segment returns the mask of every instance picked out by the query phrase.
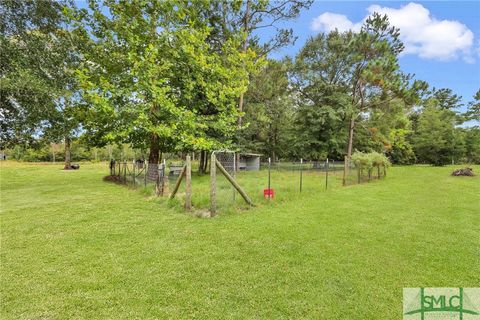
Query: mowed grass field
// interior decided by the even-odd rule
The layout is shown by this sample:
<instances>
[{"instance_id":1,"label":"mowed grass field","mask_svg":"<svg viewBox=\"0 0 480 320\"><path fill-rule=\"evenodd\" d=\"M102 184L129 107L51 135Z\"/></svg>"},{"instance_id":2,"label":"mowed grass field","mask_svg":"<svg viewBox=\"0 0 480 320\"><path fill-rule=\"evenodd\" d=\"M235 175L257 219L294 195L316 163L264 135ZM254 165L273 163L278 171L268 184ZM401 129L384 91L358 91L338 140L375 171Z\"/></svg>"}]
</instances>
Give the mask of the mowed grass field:
<instances>
[{"instance_id":1,"label":"mowed grass field","mask_svg":"<svg viewBox=\"0 0 480 320\"><path fill-rule=\"evenodd\" d=\"M210 219L201 219L182 211L179 202L168 202L122 186L102 181L107 171L106 164L83 164L79 171L62 171L60 165L36 165L1 162L1 319L124 319L129 318L267 319L400 319L402 311L402 288L407 287L480 287L480 177L450 177L453 167L394 167L389 170L387 180L340 188L339 180L332 182L331 190L318 192L308 188L309 183L323 189L323 180L307 176L305 191L300 194L295 181L285 173L275 173L278 198L267 204L261 197L267 172L238 177L251 190L258 189L252 196L259 205L247 210L231 211ZM207 177L194 177L194 186L208 183ZM198 205L208 201L204 194L193 202ZM473 169L480 174L480 166Z\"/></svg>"}]
</instances>

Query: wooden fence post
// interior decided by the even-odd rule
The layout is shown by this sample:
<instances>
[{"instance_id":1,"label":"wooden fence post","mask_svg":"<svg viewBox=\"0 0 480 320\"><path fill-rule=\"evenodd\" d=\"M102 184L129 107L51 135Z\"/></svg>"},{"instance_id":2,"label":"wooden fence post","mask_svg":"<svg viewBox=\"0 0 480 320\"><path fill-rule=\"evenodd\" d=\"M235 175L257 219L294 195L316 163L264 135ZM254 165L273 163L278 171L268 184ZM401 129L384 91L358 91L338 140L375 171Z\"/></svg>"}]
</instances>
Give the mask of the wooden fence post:
<instances>
[{"instance_id":1,"label":"wooden fence post","mask_svg":"<svg viewBox=\"0 0 480 320\"><path fill-rule=\"evenodd\" d=\"M157 197L161 194L160 181L160 175L157 169L157 174L155 184L155 192Z\"/></svg>"},{"instance_id":2,"label":"wooden fence post","mask_svg":"<svg viewBox=\"0 0 480 320\"><path fill-rule=\"evenodd\" d=\"M219 161L216 161L215 163L218 168L221 172L227 179L235 188L240 194L243 198L249 205L253 206L253 203L246 193L240 186L233 178L225 169Z\"/></svg>"},{"instance_id":3,"label":"wooden fence post","mask_svg":"<svg viewBox=\"0 0 480 320\"><path fill-rule=\"evenodd\" d=\"M148 163L145 159L144 162L144 187L148 186L147 185L147 177Z\"/></svg>"},{"instance_id":4,"label":"wooden fence post","mask_svg":"<svg viewBox=\"0 0 480 320\"><path fill-rule=\"evenodd\" d=\"M175 196L181 184L181 182L183 178L185 175L186 170L186 166L185 164L182 168L182 169L173 190L171 196L170 194L170 199L173 199Z\"/></svg>"},{"instance_id":5,"label":"wooden fence post","mask_svg":"<svg viewBox=\"0 0 480 320\"><path fill-rule=\"evenodd\" d=\"M169 181L167 173L166 160L165 158L163 161L163 169L162 184L161 189L162 187L162 196L169 193Z\"/></svg>"},{"instance_id":6,"label":"wooden fence post","mask_svg":"<svg viewBox=\"0 0 480 320\"><path fill-rule=\"evenodd\" d=\"M191 210L191 198L192 194L191 185L191 160L190 155L187 155L186 158L186 192L185 207L187 210Z\"/></svg>"},{"instance_id":7,"label":"wooden fence post","mask_svg":"<svg viewBox=\"0 0 480 320\"><path fill-rule=\"evenodd\" d=\"M300 193L302 192L303 180L303 160L301 157L300 162Z\"/></svg>"},{"instance_id":8,"label":"wooden fence post","mask_svg":"<svg viewBox=\"0 0 480 320\"><path fill-rule=\"evenodd\" d=\"M133 171L132 175L133 173L133 186L135 190L136 187L136 171L135 173L136 169L135 171L136 166L136 162L134 160L133 164L133 168L132 173Z\"/></svg>"},{"instance_id":9,"label":"wooden fence post","mask_svg":"<svg viewBox=\"0 0 480 320\"><path fill-rule=\"evenodd\" d=\"M212 217L216 215L216 157L214 153L212 152L210 164L210 216L213 216Z\"/></svg>"},{"instance_id":10,"label":"wooden fence post","mask_svg":"<svg viewBox=\"0 0 480 320\"><path fill-rule=\"evenodd\" d=\"M346 184L346 173L348 164L347 163L347 156L345 156L344 159L344 163L343 178L343 186L347 185Z\"/></svg>"}]
</instances>

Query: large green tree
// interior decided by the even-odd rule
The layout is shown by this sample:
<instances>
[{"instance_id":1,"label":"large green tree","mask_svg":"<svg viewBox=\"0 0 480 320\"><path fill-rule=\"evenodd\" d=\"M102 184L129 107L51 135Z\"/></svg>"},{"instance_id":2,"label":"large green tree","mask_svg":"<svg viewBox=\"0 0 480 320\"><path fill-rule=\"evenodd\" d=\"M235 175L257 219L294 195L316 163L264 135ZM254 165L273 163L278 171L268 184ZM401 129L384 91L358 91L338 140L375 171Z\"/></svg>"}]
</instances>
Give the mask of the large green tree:
<instances>
[{"instance_id":1,"label":"large green tree","mask_svg":"<svg viewBox=\"0 0 480 320\"><path fill-rule=\"evenodd\" d=\"M257 74L251 77L250 85L245 97L245 113L244 120L246 127L241 134L240 144L247 150L259 152L269 156L275 162L277 158L286 157L290 149L289 141L291 140L292 121L294 114L293 106L294 104L292 97L289 93L289 80L287 75L288 65L285 61L281 61L269 60L267 64L263 66Z\"/></svg>"},{"instance_id":2,"label":"large green tree","mask_svg":"<svg viewBox=\"0 0 480 320\"><path fill-rule=\"evenodd\" d=\"M465 129L465 158L468 163L475 163L480 164L480 126L475 126L471 127Z\"/></svg>"},{"instance_id":3,"label":"large green tree","mask_svg":"<svg viewBox=\"0 0 480 320\"><path fill-rule=\"evenodd\" d=\"M78 109L79 102L74 74L79 58L77 51L78 42L72 39L63 11L70 3L63 1L31 1L7 0L0 2L1 19L1 58L2 62L0 82L2 109L2 139L8 145L28 142L41 136L46 142L57 142L64 139L65 153L65 169L70 169L70 142L80 124Z\"/></svg>"},{"instance_id":4,"label":"large green tree","mask_svg":"<svg viewBox=\"0 0 480 320\"><path fill-rule=\"evenodd\" d=\"M473 120L478 122L477 125L480 125L480 88L475 94L473 98L474 100L468 103L468 109L465 115L466 115L466 120Z\"/></svg>"},{"instance_id":5,"label":"large green tree","mask_svg":"<svg viewBox=\"0 0 480 320\"><path fill-rule=\"evenodd\" d=\"M399 29L389 24L388 17L375 13L367 18L360 31L353 36L349 48L352 53L352 59L353 63L348 78L348 85L352 108L349 117L349 135L347 149L347 157L350 158L352 153L353 145L354 132L356 121L362 114L370 112L386 101L384 99L399 97L407 98L410 95L407 89L409 77L401 73L399 69L398 56L404 49L404 44L399 40L400 33Z\"/></svg>"},{"instance_id":6,"label":"large green tree","mask_svg":"<svg viewBox=\"0 0 480 320\"><path fill-rule=\"evenodd\" d=\"M420 161L437 165L444 165L450 163L452 160L453 149L454 145L453 134L454 134L453 119L450 112L431 106L427 106L422 112L419 118L417 131L414 137L414 143L415 151Z\"/></svg>"},{"instance_id":7,"label":"large green tree","mask_svg":"<svg viewBox=\"0 0 480 320\"><path fill-rule=\"evenodd\" d=\"M230 3L233 10L226 10L226 12L231 12L234 14L229 15L225 13L225 6L222 15L229 18L225 19L230 28L234 30L242 30L244 37L241 49L245 54L249 47L254 48L258 56L262 57L275 50L283 46L290 44L296 40L292 29L283 28L280 24L284 21L294 19L299 15L302 9L308 9L314 0L240 0L230 1L220 1L220 3ZM264 41L261 41L256 31L270 27L272 36ZM240 113L238 120L239 127L242 128L242 120L244 100L244 93L240 94L238 106Z\"/></svg>"},{"instance_id":8,"label":"large green tree","mask_svg":"<svg viewBox=\"0 0 480 320\"><path fill-rule=\"evenodd\" d=\"M347 156L351 156L354 142L365 141L364 137L371 137L370 131L363 123L373 114L394 99L402 99L411 104L415 97L415 88L419 84L411 82L411 76L403 74L399 68L397 57L403 49L403 45L399 39L399 30L389 24L388 18L375 13L367 19L359 32L342 32L334 31L327 34L320 34L309 40L296 57L294 71L291 78L301 100L297 119L299 132L298 137L299 148L309 151L307 156L314 157L329 155L337 157L344 152L339 149L345 147ZM353 133L357 127L359 136L356 140ZM364 142L357 147L365 147ZM345 126L348 130L345 138Z\"/></svg>"},{"instance_id":9,"label":"large green tree","mask_svg":"<svg viewBox=\"0 0 480 320\"><path fill-rule=\"evenodd\" d=\"M209 150L227 145L235 132L235 123L238 116L236 100L246 89L248 73L254 56L250 51L243 53L238 50L242 40L241 32L231 33L219 44L213 45L210 40L212 29L204 18L203 9L211 5L207 2L164 1L106 1L90 1L89 9L76 13L77 33L93 40L91 47L85 54L85 62L78 72L83 96L92 106L89 111L89 120L85 128L94 136L101 137L105 141L129 142L136 146L149 146L149 163L155 164L159 162L160 151L173 148L177 150ZM156 171L152 165L152 176Z\"/></svg>"},{"instance_id":10,"label":"large green tree","mask_svg":"<svg viewBox=\"0 0 480 320\"><path fill-rule=\"evenodd\" d=\"M298 157L318 159L328 156L337 157L344 152L346 145L346 122L351 109L351 100L348 87L349 80L354 62L352 53L349 47L355 35L351 32L341 33L335 31L328 34L321 33L314 38L309 39L296 57L291 74L292 92L293 90L298 105L295 120L294 156Z\"/></svg>"}]
</instances>

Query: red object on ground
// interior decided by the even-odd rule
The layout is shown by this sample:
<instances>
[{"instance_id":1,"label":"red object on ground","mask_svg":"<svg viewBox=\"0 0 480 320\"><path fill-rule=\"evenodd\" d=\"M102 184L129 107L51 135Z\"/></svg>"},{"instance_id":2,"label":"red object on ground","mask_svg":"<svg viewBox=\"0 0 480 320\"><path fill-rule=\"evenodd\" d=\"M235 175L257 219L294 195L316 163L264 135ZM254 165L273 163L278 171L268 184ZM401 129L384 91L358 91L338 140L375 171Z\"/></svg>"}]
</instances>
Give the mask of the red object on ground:
<instances>
[{"instance_id":1,"label":"red object on ground","mask_svg":"<svg viewBox=\"0 0 480 320\"><path fill-rule=\"evenodd\" d=\"M264 189L264 198L274 198L275 193L274 190L275 189Z\"/></svg>"}]
</instances>

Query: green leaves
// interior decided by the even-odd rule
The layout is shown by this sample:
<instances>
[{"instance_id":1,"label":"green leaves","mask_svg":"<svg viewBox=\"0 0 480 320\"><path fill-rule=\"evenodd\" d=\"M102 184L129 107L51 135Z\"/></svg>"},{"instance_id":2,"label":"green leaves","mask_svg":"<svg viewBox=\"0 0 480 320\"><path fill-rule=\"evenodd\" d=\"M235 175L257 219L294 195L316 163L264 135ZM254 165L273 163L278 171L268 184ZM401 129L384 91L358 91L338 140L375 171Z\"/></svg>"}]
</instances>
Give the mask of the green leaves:
<instances>
[{"instance_id":1,"label":"green leaves","mask_svg":"<svg viewBox=\"0 0 480 320\"><path fill-rule=\"evenodd\" d=\"M198 3L189 8L183 2L143 1L136 0L128 3L113 1L91 2L91 13L78 22L80 28L89 33L95 44L91 51L85 52L87 69L77 73L83 89L83 95L92 105L89 124L85 125L90 133L101 132L97 126L109 127L110 132L108 139L142 145L154 135L159 143L168 144L171 149L203 149L224 143L234 134L237 114L235 100L246 88L249 70L253 67L254 54L250 51L245 54L239 53L240 37L230 36L219 46L220 51L213 50L208 40L212 32L200 10L206 4ZM100 9L101 5L110 8L111 15L106 17Z\"/></svg>"},{"instance_id":2,"label":"green leaves","mask_svg":"<svg viewBox=\"0 0 480 320\"><path fill-rule=\"evenodd\" d=\"M2 121L2 139L8 144L27 142L35 137L42 136L52 141L57 141L68 135L72 135L79 127L78 111L76 109L79 103L78 98L75 94L76 84L73 74L79 59L76 48L79 44L66 27L65 10L65 1L23 1L11 0L1 2L2 22L1 46L2 57L0 94L2 101L2 114L6 114L6 121Z\"/></svg>"},{"instance_id":3,"label":"green leaves","mask_svg":"<svg viewBox=\"0 0 480 320\"><path fill-rule=\"evenodd\" d=\"M422 111L419 118L416 133L413 139L414 143L415 152L420 160L437 165L444 165L452 162L456 142L454 137L455 131L454 125L455 123L455 115L452 111L440 108L433 105L427 105Z\"/></svg>"},{"instance_id":4,"label":"green leaves","mask_svg":"<svg viewBox=\"0 0 480 320\"><path fill-rule=\"evenodd\" d=\"M480 123L480 89L479 89L474 96L474 100L469 103L468 105L468 109L465 115L467 120L475 120Z\"/></svg>"}]
</instances>

